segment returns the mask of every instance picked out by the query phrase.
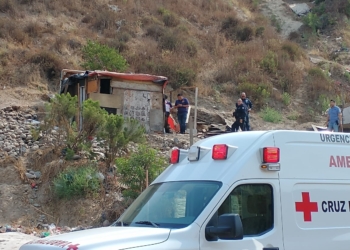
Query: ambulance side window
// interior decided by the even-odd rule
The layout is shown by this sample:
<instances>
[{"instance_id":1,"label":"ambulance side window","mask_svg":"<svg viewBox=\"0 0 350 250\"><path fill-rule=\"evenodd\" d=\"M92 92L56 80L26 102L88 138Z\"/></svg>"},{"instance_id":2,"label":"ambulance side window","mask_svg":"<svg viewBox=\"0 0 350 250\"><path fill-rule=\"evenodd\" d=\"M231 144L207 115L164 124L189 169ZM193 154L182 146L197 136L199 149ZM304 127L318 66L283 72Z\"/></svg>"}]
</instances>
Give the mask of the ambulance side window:
<instances>
[{"instance_id":1,"label":"ambulance side window","mask_svg":"<svg viewBox=\"0 0 350 250\"><path fill-rule=\"evenodd\" d=\"M255 236L260 235L265 233L273 228L273 196L272 187L267 184L244 184L236 187L232 192L226 199L219 209L218 214L219 216L226 213L230 213L239 214L242 220L244 236Z\"/></svg>"}]
</instances>

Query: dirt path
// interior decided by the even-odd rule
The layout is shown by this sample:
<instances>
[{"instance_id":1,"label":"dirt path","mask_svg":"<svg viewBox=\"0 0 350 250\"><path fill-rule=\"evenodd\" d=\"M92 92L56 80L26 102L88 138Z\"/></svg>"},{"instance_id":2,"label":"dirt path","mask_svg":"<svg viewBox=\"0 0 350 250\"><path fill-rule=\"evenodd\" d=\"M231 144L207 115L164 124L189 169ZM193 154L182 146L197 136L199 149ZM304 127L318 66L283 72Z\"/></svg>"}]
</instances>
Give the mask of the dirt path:
<instances>
[{"instance_id":1,"label":"dirt path","mask_svg":"<svg viewBox=\"0 0 350 250\"><path fill-rule=\"evenodd\" d=\"M291 32L296 31L301 27L303 23L300 21L298 21L293 13L285 2L281 0L264 0L262 6L262 13L266 16L270 18L274 15L276 18L276 22L278 22L281 28L281 34L283 38L287 38Z\"/></svg>"}]
</instances>

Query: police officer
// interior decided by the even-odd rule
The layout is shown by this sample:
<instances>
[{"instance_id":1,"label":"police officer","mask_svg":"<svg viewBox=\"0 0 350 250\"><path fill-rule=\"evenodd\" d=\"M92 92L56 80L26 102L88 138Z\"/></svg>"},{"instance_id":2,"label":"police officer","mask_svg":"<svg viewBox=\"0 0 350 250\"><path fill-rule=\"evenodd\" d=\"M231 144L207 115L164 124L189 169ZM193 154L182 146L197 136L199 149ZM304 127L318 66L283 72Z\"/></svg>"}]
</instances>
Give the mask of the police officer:
<instances>
[{"instance_id":1,"label":"police officer","mask_svg":"<svg viewBox=\"0 0 350 250\"><path fill-rule=\"evenodd\" d=\"M241 98L244 105L246 106L247 112L246 111L247 115L245 121L245 127L246 131L250 131L249 116L249 112L251 111L252 107L253 106L251 101L246 97L246 93L244 92L241 93Z\"/></svg>"},{"instance_id":2,"label":"police officer","mask_svg":"<svg viewBox=\"0 0 350 250\"><path fill-rule=\"evenodd\" d=\"M235 110L234 114L236 121L232 126L232 131L234 132L238 131L238 127L243 131L245 131L245 121L247 114L247 109L245 105L243 103L242 99L238 99L236 106L236 110Z\"/></svg>"}]
</instances>

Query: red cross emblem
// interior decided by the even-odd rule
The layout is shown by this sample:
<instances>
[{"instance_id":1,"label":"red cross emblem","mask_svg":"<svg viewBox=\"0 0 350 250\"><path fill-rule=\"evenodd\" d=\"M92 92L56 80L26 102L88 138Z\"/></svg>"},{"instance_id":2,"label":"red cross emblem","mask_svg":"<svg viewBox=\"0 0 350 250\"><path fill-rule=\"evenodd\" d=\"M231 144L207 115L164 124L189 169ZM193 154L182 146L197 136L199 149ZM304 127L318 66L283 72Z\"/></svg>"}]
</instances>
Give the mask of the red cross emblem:
<instances>
[{"instance_id":1,"label":"red cross emblem","mask_svg":"<svg viewBox=\"0 0 350 250\"><path fill-rule=\"evenodd\" d=\"M68 245L68 246L67 250L78 250L78 246L81 244L72 244Z\"/></svg>"},{"instance_id":2,"label":"red cross emblem","mask_svg":"<svg viewBox=\"0 0 350 250\"><path fill-rule=\"evenodd\" d=\"M299 212L303 212L304 214L304 221L312 221L311 214L313 212L318 212L318 207L317 202L310 202L310 197L309 192L302 192L302 202L295 202L296 211Z\"/></svg>"}]
</instances>

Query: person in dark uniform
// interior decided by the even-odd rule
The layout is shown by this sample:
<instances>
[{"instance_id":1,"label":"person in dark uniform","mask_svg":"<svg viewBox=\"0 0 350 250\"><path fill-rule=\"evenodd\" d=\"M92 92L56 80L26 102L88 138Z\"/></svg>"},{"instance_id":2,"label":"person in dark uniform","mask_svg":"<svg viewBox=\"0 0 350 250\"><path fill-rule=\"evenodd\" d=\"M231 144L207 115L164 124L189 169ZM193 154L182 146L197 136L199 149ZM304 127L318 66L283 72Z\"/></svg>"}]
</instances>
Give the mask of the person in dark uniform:
<instances>
[{"instance_id":1,"label":"person in dark uniform","mask_svg":"<svg viewBox=\"0 0 350 250\"><path fill-rule=\"evenodd\" d=\"M243 104L242 99L238 99L235 112L233 114L236 120L234 124L233 122L232 128L232 132L236 132L240 129L239 128L243 131L245 131L245 121L247 114L247 109L246 105Z\"/></svg>"}]
</instances>

